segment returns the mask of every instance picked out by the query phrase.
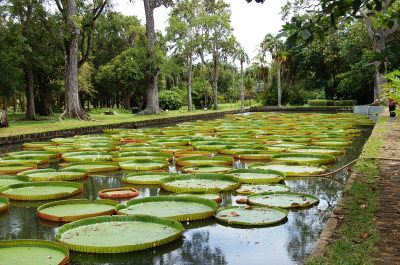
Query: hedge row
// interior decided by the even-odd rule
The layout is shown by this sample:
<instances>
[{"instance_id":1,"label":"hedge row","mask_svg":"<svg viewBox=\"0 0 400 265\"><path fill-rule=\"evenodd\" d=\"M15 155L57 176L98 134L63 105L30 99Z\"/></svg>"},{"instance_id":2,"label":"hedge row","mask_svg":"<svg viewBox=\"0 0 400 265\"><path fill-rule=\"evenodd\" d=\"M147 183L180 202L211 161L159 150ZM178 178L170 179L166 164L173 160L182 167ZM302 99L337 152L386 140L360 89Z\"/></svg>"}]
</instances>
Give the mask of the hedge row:
<instances>
[{"instance_id":1,"label":"hedge row","mask_svg":"<svg viewBox=\"0 0 400 265\"><path fill-rule=\"evenodd\" d=\"M352 106L357 105L357 101L355 100L336 100L338 101L330 100L308 100L308 105L311 106Z\"/></svg>"}]
</instances>

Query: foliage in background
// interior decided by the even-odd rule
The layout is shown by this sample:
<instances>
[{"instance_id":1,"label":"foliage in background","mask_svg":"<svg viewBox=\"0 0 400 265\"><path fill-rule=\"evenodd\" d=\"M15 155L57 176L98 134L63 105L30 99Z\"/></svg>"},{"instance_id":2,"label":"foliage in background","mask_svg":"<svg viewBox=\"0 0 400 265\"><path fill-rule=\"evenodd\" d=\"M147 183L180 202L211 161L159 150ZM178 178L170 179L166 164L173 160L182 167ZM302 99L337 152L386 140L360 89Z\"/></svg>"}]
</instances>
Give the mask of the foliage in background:
<instances>
[{"instance_id":1,"label":"foliage in background","mask_svg":"<svg viewBox=\"0 0 400 265\"><path fill-rule=\"evenodd\" d=\"M159 92L159 100L160 108L164 110L178 110L181 106L182 108L183 103L179 94L174 91L167 90L163 90Z\"/></svg>"}]
</instances>

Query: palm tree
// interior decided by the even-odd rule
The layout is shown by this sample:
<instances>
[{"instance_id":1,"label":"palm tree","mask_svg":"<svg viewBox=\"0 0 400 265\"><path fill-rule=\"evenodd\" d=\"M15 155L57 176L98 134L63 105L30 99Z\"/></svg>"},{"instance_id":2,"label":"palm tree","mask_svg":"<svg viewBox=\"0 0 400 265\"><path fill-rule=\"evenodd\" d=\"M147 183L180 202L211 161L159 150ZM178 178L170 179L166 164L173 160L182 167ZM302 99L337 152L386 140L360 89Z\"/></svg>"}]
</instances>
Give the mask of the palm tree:
<instances>
[{"instance_id":1,"label":"palm tree","mask_svg":"<svg viewBox=\"0 0 400 265\"><path fill-rule=\"evenodd\" d=\"M273 60L275 61L276 65L277 80L278 86L278 107L282 106L281 105L281 97L282 93L281 80L281 67L282 63L286 60L286 54L284 49L284 45L282 41L276 38L276 37L269 33L264 38L260 45L260 51L263 57L267 51L271 54Z\"/></svg>"},{"instance_id":2,"label":"palm tree","mask_svg":"<svg viewBox=\"0 0 400 265\"><path fill-rule=\"evenodd\" d=\"M250 61L249 62L249 57L245 52L243 48L239 43L236 43L235 47L235 51L233 55L233 60L239 59L238 60L240 61L241 71L241 91L240 89L241 95L241 107L243 110L244 106L244 94L243 75L243 65L246 61L247 65Z\"/></svg>"}]
</instances>

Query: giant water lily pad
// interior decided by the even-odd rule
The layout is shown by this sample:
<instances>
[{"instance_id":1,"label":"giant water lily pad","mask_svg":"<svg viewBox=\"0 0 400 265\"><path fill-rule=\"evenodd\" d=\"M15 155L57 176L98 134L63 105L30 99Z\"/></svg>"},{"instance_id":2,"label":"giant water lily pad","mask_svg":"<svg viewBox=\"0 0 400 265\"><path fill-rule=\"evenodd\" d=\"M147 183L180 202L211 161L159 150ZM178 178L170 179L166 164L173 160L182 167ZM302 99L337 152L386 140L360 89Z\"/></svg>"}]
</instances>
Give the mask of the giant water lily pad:
<instances>
[{"instance_id":1,"label":"giant water lily pad","mask_svg":"<svg viewBox=\"0 0 400 265\"><path fill-rule=\"evenodd\" d=\"M25 264L36 265L63 265L68 264L69 257L69 253L68 249L64 246L58 243L50 241L27 239L23 239L21 240L16 240L0 241L0 264L5 265L21 265Z\"/></svg>"},{"instance_id":2,"label":"giant water lily pad","mask_svg":"<svg viewBox=\"0 0 400 265\"><path fill-rule=\"evenodd\" d=\"M121 169L132 170L138 170L142 171L147 170L155 170L159 169L166 168L169 166L169 162L165 161L146 159L137 159L125 162L121 162L120 165Z\"/></svg>"},{"instance_id":3,"label":"giant water lily pad","mask_svg":"<svg viewBox=\"0 0 400 265\"><path fill-rule=\"evenodd\" d=\"M8 157L1 159L0 160L0 164L11 165L20 164L20 165L39 164L45 164L49 162L49 160L48 156L14 156L12 157Z\"/></svg>"},{"instance_id":4,"label":"giant water lily pad","mask_svg":"<svg viewBox=\"0 0 400 265\"><path fill-rule=\"evenodd\" d=\"M104 161L102 162L76 162L70 163L64 168L67 169L74 169L87 170L91 173L104 172L115 171L120 169L120 167L119 163L115 162L110 162Z\"/></svg>"},{"instance_id":5,"label":"giant water lily pad","mask_svg":"<svg viewBox=\"0 0 400 265\"><path fill-rule=\"evenodd\" d=\"M232 169L232 167L231 166L213 165L198 165L196 166L190 166L184 167L182 168L182 172L187 173L225 173Z\"/></svg>"},{"instance_id":6,"label":"giant water lily pad","mask_svg":"<svg viewBox=\"0 0 400 265\"><path fill-rule=\"evenodd\" d=\"M138 214L149 215L173 219L177 221L196 220L208 218L217 210L217 204L213 201L207 199L192 197L164 196L158 196L156 197L149 197L131 200L127 202L126 206L124 205L118 205L116 208L117 213L121 215L127 215Z\"/></svg>"},{"instance_id":7,"label":"giant water lily pad","mask_svg":"<svg viewBox=\"0 0 400 265\"><path fill-rule=\"evenodd\" d=\"M288 212L285 210L277 208L273 208L252 206L245 206L247 207L239 206L231 206L233 207L222 208L217 211L214 215L217 219L230 224L249 225L257 226L262 225L270 225L281 221L287 218Z\"/></svg>"},{"instance_id":8,"label":"giant water lily pad","mask_svg":"<svg viewBox=\"0 0 400 265\"><path fill-rule=\"evenodd\" d=\"M253 169L238 169L234 170L228 171L228 174L232 174L237 177L242 179L243 183L276 183L281 181L287 176L283 172L275 170Z\"/></svg>"},{"instance_id":9,"label":"giant water lily pad","mask_svg":"<svg viewBox=\"0 0 400 265\"><path fill-rule=\"evenodd\" d=\"M52 221L69 222L78 220L90 217L106 215L111 215L115 213L115 207L118 203L117 201L107 200L99 200L93 201L81 199L74 200L65 200L47 203L37 208L39 218L40 217Z\"/></svg>"},{"instance_id":10,"label":"giant water lily pad","mask_svg":"<svg viewBox=\"0 0 400 265\"><path fill-rule=\"evenodd\" d=\"M272 161L293 162L301 164L327 164L334 163L335 161L335 157L330 155L310 154L294 153L290 153L292 154L280 154L272 156L271 155L271 159Z\"/></svg>"},{"instance_id":11,"label":"giant water lily pad","mask_svg":"<svg viewBox=\"0 0 400 265\"><path fill-rule=\"evenodd\" d=\"M45 181L43 182L34 182L14 184L0 188L0 195L8 198L14 200L48 200L57 199L74 195L82 192L83 186L79 183L65 182L59 181Z\"/></svg>"},{"instance_id":12,"label":"giant water lily pad","mask_svg":"<svg viewBox=\"0 0 400 265\"><path fill-rule=\"evenodd\" d=\"M270 159L272 155L276 155L276 152L269 151L265 150L254 150L250 151L242 151L234 153L234 155L233 156L238 159L245 160L249 159L250 160L268 160Z\"/></svg>"},{"instance_id":13,"label":"giant water lily pad","mask_svg":"<svg viewBox=\"0 0 400 265\"><path fill-rule=\"evenodd\" d=\"M233 157L216 156L209 158L210 157L200 156L195 156L193 157L184 157L178 158L174 161L176 161L176 165L181 166L187 166L206 165L224 165L228 166L233 164Z\"/></svg>"},{"instance_id":14,"label":"giant water lily pad","mask_svg":"<svg viewBox=\"0 0 400 265\"><path fill-rule=\"evenodd\" d=\"M344 155L345 153L345 149L332 147L331 148L314 146L313 147L309 146L305 147L291 148L286 151L289 153L301 153L320 154L337 156Z\"/></svg>"},{"instance_id":15,"label":"giant water lily pad","mask_svg":"<svg viewBox=\"0 0 400 265\"><path fill-rule=\"evenodd\" d=\"M151 185L156 184L156 185L160 184L160 180L166 178L174 176L178 176L179 175L174 173L160 172L145 172L141 173L136 173L130 174L124 177L123 176L123 181L127 183L134 184L147 184Z\"/></svg>"},{"instance_id":16,"label":"giant water lily pad","mask_svg":"<svg viewBox=\"0 0 400 265\"><path fill-rule=\"evenodd\" d=\"M285 185L279 184L242 184L241 187L235 190L237 193L244 194L262 193L269 192L288 192L292 189L290 187Z\"/></svg>"},{"instance_id":17,"label":"giant water lily pad","mask_svg":"<svg viewBox=\"0 0 400 265\"><path fill-rule=\"evenodd\" d=\"M173 157L173 155L168 153L152 152L121 152L123 153L118 153L114 158L113 156L112 161L120 162L129 161L137 159L148 159L155 160L168 161L172 161Z\"/></svg>"},{"instance_id":18,"label":"giant water lily pad","mask_svg":"<svg viewBox=\"0 0 400 265\"><path fill-rule=\"evenodd\" d=\"M5 211L8 210L9 204L9 199L5 197L0 196L0 213Z\"/></svg>"},{"instance_id":19,"label":"giant water lily pad","mask_svg":"<svg viewBox=\"0 0 400 265\"><path fill-rule=\"evenodd\" d=\"M197 174L195 175L190 174L186 175L182 175L177 177L172 177L160 180L162 188L168 191L175 192L214 192L218 192L232 190L236 189L241 186L242 180L232 175L224 174Z\"/></svg>"},{"instance_id":20,"label":"giant water lily pad","mask_svg":"<svg viewBox=\"0 0 400 265\"><path fill-rule=\"evenodd\" d=\"M248 202L255 205L273 207L288 208L292 208L305 207L313 205L319 202L319 199L314 196L306 194L299 193L285 192L277 192L273 193L262 193L248 196Z\"/></svg>"},{"instance_id":21,"label":"giant water lily pad","mask_svg":"<svg viewBox=\"0 0 400 265\"><path fill-rule=\"evenodd\" d=\"M16 176L0 175L0 187L6 186L14 184L29 182L31 181L30 178L22 176Z\"/></svg>"},{"instance_id":22,"label":"giant water lily pad","mask_svg":"<svg viewBox=\"0 0 400 265\"><path fill-rule=\"evenodd\" d=\"M52 169L39 169L37 170L31 170L18 173L18 176L25 176L30 178L32 182L41 181L68 181L81 179L86 177L90 174L88 170L78 169L63 169L56 171L58 170Z\"/></svg>"},{"instance_id":23,"label":"giant water lily pad","mask_svg":"<svg viewBox=\"0 0 400 265\"><path fill-rule=\"evenodd\" d=\"M18 156L46 156L49 158L55 158L59 156L60 154L59 152L55 151L36 151L30 150L32 151L22 151L9 153L8 156L13 156L11 157Z\"/></svg>"},{"instance_id":24,"label":"giant water lily pad","mask_svg":"<svg viewBox=\"0 0 400 265\"><path fill-rule=\"evenodd\" d=\"M62 157L65 161L70 162L85 162L104 161L110 161L112 157L112 155L111 155L106 152L72 152L74 153L63 154Z\"/></svg>"},{"instance_id":25,"label":"giant water lily pad","mask_svg":"<svg viewBox=\"0 0 400 265\"><path fill-rule=\"evenodd\" d=\"M214 192L178 192L180 193L175 193L170 196L192 196L201 198L206 199L212 200L218 202L222 200L222 196L220 193Z\"/></svg>"},{"instance_id":26,"label":"giant water lily pad","mask_svg":"<svg viewBox=\"0 0 400 265\"><path fill-rule=\"evenodd\" d=\"M210 157L213 155L209 152L203 151L178 151L180 152L175 152L174 157L175 155L175 158L185 157L202 156Z\"/></svg>"},{"instance_id":27,"label":"giant water lily pad","mask_svg":"<svg viewBox=\"0 0 400 265\"><path fill-rule=\"evenodd\" d=\"M118 216L96 217L81 220L66 224L59 228L59 232L56 236L57 241L60 242L72 250L80 252L97 253L119 253L135 251L156 247L170 242L180 237L184 229L182 225L174 220L152 216L138 215L132 215L130 216Z\"/></svg>"},{"instance_id":28,"label":"giant water lily pad","mask_svg":"<svg viewBox=\"0 0 400 265\"><path fill-rule=\"evenodd\" d=\"M24 165L19 164L17 165L0 165L0 174L14 174L28 170L36 169L38 165L34 164Z\"/></svg>"},{"instance_id":29,"label":"giant water lily pad","mask_svg":"<svg viewBox=\"0 0 400 265\"><path fill-rule=\"evenodd\" d=\"M24 150L41 150L46 146L51 146L56 144L52 142L31 142L29 143L25 143L22 145Z\"/></svg>"},{"instance_id":30,"label":"giant water lily pad","mask_svg":"<svg viewBox=\"0 0 400 265\"><path fill-rule=\"evenodd\" d=\"M323 167L314 166L302 165L295 165L280 163L275 163L265 164L259 163L255 163L250 165L249 164L249 168L260 169L270 169L284 172L287 176L297 176L312 175L316 175L321 174L326 172L326 169Z\"/></svg>"},{"instance_id":31,"label":"giant water lily pad","mask_svg":"<svg viewBox=\"0 0 400 265\"><path fill-rule=\"evenodd\" d=\"M311 143L312 145L325 146L343 147L349 147L352 145L352 141L338 140L319 140L315 141L312 141Z\"/></svg>"},{"instance_id":32,"label":"giant water lily pad","mask_svg":"<svg viewBox=\"0 0 400 265\"><path fill-rule=\"evenodd\" d=\"M123 188L106 189L99 191L99 195L101 198L116 199L120 199L137 197L139 195L139 191L131 187L121 187Z\"/></svg>"}]
</instances>

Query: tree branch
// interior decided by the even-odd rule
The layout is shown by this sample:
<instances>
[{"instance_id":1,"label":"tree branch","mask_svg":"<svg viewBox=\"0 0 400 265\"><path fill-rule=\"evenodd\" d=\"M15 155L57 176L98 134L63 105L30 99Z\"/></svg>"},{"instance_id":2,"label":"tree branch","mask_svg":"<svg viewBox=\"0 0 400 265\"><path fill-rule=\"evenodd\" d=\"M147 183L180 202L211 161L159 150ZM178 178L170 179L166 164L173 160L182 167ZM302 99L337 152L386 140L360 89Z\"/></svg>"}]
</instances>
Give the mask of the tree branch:
<instances>
[{"instance_id":1,"label":"tree branch","mask_svg":"<svg viewBox=\"0 0 400 265\"><path fill-rule=\"evenodd\" d=\"M369 35L373 40L374 37L374 33L373 33L369 17L364 13L361 12L361 15L364 17L366 24L367 31Z\"/></svg>"}]
</instances>

